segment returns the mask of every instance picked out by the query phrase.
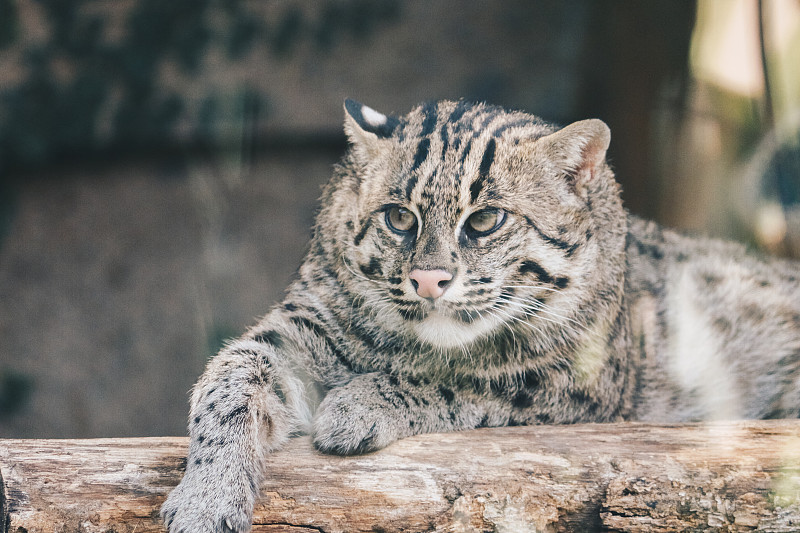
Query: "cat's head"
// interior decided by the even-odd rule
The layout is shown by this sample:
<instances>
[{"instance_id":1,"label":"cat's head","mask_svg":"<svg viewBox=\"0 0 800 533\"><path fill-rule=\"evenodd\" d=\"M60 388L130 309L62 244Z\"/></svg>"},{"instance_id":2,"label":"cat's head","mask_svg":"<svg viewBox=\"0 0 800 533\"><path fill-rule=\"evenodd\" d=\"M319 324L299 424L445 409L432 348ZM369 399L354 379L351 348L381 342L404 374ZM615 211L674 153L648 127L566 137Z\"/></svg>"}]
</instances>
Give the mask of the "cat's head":
<instances>
[{"instance_id":1,"label":"cat's head","mask_svg":"<svg viewBox=\"0 0 800 533\"><path fill-rule=\"evenodd\" d=\"M318 229L335 243L337 266L344 286L382 327L439 349L465 349L474 343L500 333L538 338L541 347L567 341L583 327L588 306L598 305L598 292L606 291L607 297L616 298L622 278L625 215L620 203L618 189L604 158L611 137L607 126L599 120L585 120L560 129L533 116L482 104L446 101L421 105L403 117L388 116L349 99L345 104L345 128L352 147L329 190L330 200L318 219Z\"/></svg>"}]
</instances>

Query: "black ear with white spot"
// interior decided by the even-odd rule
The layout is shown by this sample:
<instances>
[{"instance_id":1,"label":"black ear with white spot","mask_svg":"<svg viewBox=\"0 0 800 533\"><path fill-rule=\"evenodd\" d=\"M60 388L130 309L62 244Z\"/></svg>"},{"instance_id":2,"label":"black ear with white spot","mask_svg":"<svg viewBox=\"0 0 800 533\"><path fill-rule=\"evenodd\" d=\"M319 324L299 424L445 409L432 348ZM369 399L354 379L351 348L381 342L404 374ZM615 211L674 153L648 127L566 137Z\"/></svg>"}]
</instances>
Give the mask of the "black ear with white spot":
<instances>
[{"instance_id":1,"label":"black ear with white spot","mask_svg":"<svg viewBox=\"0 0 800 533\"><path fill-rule=\"evenodd\" d=\"M594 177L605 160L606 153L610 143L610 130L604 122L598 119L588 119L571 124L552 134L541 138L536 141L537 148L540 156L544 156L570 175L577 186L583 185Z\"/></svg>"},{"instance_id":2,"label":"black ear with white spot","mask_svg":"<svg viewBox=\"0 0 800 533\"><path fill-rule=\"evenodd\" d=\"M390 137L399 122L397 118L385 115L367 106L348 98L344 103L345 115L345 123L344 128L349 140L358 152L370 157L380 148L380 140Z\"/></svg>"},{"instance_id":3,"label":"black ear with white spot","mask_svg":"<svg viewBox=\"0 0 800 533\"><path fill-rule=\"evenodd\" d=\"M385 115L365 105L350 99L346 99L344 105L346 116L346 129L355 129L363 132L372 134L380 138L390 137L399 121L394 117ZM348 130L347 134L352 134Z\"/></svg>"}]
</instances>

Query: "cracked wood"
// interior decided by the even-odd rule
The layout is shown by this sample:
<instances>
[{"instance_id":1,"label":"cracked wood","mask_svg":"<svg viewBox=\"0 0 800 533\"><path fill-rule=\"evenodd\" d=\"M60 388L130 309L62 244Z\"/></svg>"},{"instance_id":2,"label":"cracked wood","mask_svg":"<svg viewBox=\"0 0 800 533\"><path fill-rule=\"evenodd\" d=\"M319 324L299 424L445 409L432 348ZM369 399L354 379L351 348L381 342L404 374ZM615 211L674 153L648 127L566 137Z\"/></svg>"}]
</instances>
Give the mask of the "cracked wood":
<instances>
[{"instance_id":1,"label":"cracked wood","mask_svg":"<svg viewBox=\"0 0 800 533\"><path fill-rule=\"evenodd\" d=\"M800 420L677 425L620 424L499 428L457 433L425 435L404 439L377 453L352 457L326 456L314 451L307 437L296 438L269 459L268 475L255 511L253 532L320 533L382 531L480 532L489 531L665 531L686 530L787 532L800 530ZM185 437L87 440L0 440L0 472L3 477L0 532L163 532L158 517L159 506L181 477L188 443Z\"/></svg>"}]
</instances>

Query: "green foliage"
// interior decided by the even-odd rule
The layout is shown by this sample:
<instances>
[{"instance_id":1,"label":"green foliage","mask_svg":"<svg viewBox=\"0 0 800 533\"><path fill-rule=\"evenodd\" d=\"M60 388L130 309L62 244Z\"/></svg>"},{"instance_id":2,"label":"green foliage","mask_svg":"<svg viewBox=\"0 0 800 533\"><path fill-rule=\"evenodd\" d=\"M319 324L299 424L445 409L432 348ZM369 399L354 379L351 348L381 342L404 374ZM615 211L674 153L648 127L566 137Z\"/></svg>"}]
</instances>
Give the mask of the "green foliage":
<instances>
[{"instance_id":1,"label":"green foliage","mask_svg":"<svg viewBox=\"0 0 800 533\"><path fill-rule=\"evenodd\" d=\"M240 336L241 332L239 329L226 324L215 324L210 330L207 339L207 357L209 358L213 357L230 341Z\"/></svg>"},{"instance_id":2,"label":"green foliage","mask_svg":"<svg viewBox=\"0 0 800 533\"><path fill-rule=\"evenodd\" d=\"M27 403L31 395L33 388L33 380L28 376L12 370L6 369L0 371L0 418L10 417L19 412Z\"/></svg>"},{"instance_id":3,"label":"green foliage","mask_svg":"<svg viewBox=\"0 0 800 533\"><path fill-rule=\"evenodd\" d=\"M14 42L18 34L18 10L15 0L0 0L0 50L9 46Z\"/></svg>"},{"instance_id":4,"label":"green foliage","mask_svg":"<svg viewBox=\"0 0 800 533\"><path fill-rule=\"evenodd\" d=\"M175 129L179 120L190 125L198 139L207 141L218 127L208 121L223 121L221 102L242 98L247 109L265 113L269 96L242 85L223 95L209 88L202 98L207 102L198 111L187 105L187 96L180 87L166 90L162 74L164 64L174 65L187 77L207 75L204 59L212 47L220 48L231 62L245 61L254 47L265 47L279 58L289 58L301 42L309 42L321 50L331 49L348 36L362 39L382 24L394 20L399 12L399 0L329 2L310 8L304 3L288 3L267 21L258 4L237 0L222 3L209 0L140 0L128 8L82 0L77 1L41 0L37 3L47 22L46 38L36 44L20 43L19 19L15 0L0 0L0 48L6 47L19 58L26 71L20 83L0 92L0 171L11 166L28 166L47 162L62 155L112 148L151 147L177 141ZM126 9L121 32L115 26L116 37L109 39L111 18L117 9Z\"/></svg>"}]
</instances>

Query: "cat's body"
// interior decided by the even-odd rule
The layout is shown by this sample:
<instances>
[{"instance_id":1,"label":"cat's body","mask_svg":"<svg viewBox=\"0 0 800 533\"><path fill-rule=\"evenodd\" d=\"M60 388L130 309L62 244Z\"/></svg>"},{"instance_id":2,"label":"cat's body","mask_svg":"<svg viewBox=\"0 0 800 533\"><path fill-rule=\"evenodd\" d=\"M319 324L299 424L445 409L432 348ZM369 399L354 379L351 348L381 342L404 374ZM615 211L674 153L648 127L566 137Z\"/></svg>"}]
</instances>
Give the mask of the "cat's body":
<instances>
[{"instance_id":1,"label":"cat's body","mask_svg":"<svg viewBox=\"0 0 800 533\"><path fill-rule=\"evenodd\" d=\"M346 129L353 145L324 192L310 250L284 300L262 322L215 357L194 389L190 419L191 442L186 476L161 509L171 532L247 531L262 472L263 457L299 429L311 431L315 445L323 451L344 454L372 451L411 434L504 425L627 420L677 421L740 417L798 417L800 408L800 268L796 263L752 258L739 245L689 239L627 215L605 156L610 134L601 121L582 121L560 130L529 115L461 101L423 105L402 118L388 117L348 100Z\"/></svg>"}]
</instances>

